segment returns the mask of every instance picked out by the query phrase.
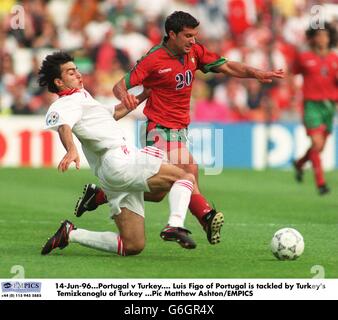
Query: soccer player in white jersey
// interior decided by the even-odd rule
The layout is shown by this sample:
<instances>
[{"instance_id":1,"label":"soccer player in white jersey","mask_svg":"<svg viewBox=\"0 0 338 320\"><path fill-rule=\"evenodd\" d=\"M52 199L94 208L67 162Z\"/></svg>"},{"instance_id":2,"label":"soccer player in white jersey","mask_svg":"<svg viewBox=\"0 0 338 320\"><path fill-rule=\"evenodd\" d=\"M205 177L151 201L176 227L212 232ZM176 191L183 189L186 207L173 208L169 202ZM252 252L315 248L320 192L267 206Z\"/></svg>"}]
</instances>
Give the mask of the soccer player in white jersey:
<instances>
[{"instance_id":1,"label":"soccer player in white jersey","mask_svg":"<svg viewBox=\"0 0 338 320\"><path fill-rule=\"evenodd\" d=\"M64 248L70 243L78 243L85 246L122 255L132 255L139 254L143 249L145 245L144 212L144 192L150 192L169 191L170 212L168 225L172 227L172 237L166 240L178 242L183 248L192 249L196 247L195 243L189 236L189 231L184 228L184 221L193 188L195 184L194 176L164 161L162 151L153 147L146 147L140 150L129 144L116 120L120 119L131 111L122 104L114 106L105 106L98 102L84 89L81 75L73 61L72 57L64 52L55 52L45 58L39 71L39 86L47 86L49 91L59 94L59 98L50 107L46 115L46 129L56 130L65 149L66 153L58 165L58 169L64 173L74 161L77 169L80 169L80 160L78 152L73 140L73 134L78 138L91 169L98 178L107 198L111 211L111 215L117 225L119 233L109 232L97 232L76 228L73 223L67 220L63 222L58 230L46 243L42 249L41 254L47 254L56 248ZM148 93L144 92L137 97L141 103L146 97Z\"/></svg>"}]
</instances>

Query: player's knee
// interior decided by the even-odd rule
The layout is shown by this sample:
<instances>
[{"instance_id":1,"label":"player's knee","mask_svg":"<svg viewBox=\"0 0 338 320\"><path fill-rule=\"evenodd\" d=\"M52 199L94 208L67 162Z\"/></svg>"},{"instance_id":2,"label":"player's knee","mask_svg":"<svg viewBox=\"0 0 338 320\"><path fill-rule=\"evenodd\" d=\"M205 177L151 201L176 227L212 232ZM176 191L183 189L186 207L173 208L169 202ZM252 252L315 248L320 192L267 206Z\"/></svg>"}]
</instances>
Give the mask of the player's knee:
<instances>
[{"instance_id":1,"label":"player's knee","mask_svg":"<svg viewBox=\"0 0 338 320\"><path fill-rule=\"evenodd\" d=\"M135 255L136 255L140 254L143 250L145 246L145 242L144 240L141 240L137 241L128 241L124 243L124 251L126 256Z\"/></svg>"},{"instance_id":2,"label":"player's knee","mask_svg":"<svg viewBox=\"0 0 338 320\"><path fill-rule=\"evenodd\" d=\"M195 184L196 180L194 175L191 173L185 173L183 174L181 179L187 180L191 182L193 184Z\"/></svg>"},{"instance_id":3,"label":"player's knee","mask_svg":"<svg viewBox=\"0 0 338 320\"><path fill-rule=\"evenodd\" d=\"M166 195L166 192L160 192L158 193L150 193L144 194L144 199L145 201L154 202L161 202Z\"/></svg>"},{"instance_id":4,"label":"player's knee","mask_svg":"<svg viewBox=\"0 0 338 320\"><path fill-rule=\"evenodd\" d=\"M315 143L314 145L313 143L312 149L316 151L317 152L322 152L324 148L324 144L319 143Z\"/></svg>"}]
</instances>

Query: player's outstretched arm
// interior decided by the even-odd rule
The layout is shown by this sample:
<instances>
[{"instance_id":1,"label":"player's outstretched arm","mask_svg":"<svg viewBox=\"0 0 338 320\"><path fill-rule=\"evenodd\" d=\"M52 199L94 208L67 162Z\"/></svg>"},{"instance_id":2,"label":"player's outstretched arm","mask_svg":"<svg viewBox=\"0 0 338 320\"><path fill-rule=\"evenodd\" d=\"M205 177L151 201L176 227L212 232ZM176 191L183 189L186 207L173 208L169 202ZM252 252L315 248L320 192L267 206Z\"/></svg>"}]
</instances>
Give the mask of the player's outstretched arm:
<instances>
[{"instance_id":1,"label":"player's outstretched arm","mask_svg":"<svg viewBox=\"0 0 338 320\"><path fill-rule=\"evenodd\" d=\"M115 120L118 120L122 118L135 109L129 109L122 103L119 104L115 106L115 111L113 116ZM149 89L144 89L143 92L136 97L140 104L149 97L150 91Z\"/></svg>"},{"instance_id":2,"label":"player's outstretched arm","mask_svg":"<svg viewBox=\"0 0 338 320\"><path fill-rule=\"evenodd\" d=\"M124 76L120 81L115 84L113 88L113 92L117 99L119 99L127 108L131 110L136 108L139 104L140 103L135 95L131 94L128 93L128 90L126 84Z\"/></svg>"},{"instance_id":3,"label":"player's outstretched arm","mask_svg":"<svg viewBox=\"0 0 338 320\"><path fill-rule=\"evenodd\" d=\"M80 167L80 160L78 152L73 139L71 128L67 125L61 125L58 129L59 136L62 143L67 152L65 156L63 157L58 166L58 170L64 172L68 169L70 164L75 161L76 168L79 169Z\"/></svg>"},{"instance_id":4,"label":"player's outstretched arm","mask_svg":"<svg viewBox=\"0 0 338 320\"><path fill-rule=\"evenodd\" d=\"M265 71L255 68L249 66L243 63L233 61L229 61L220 66L215 68L215 71L223 73L232 76L240 78L254 78L263 83L270 83L275 78L280 79L284 78L284 71L281 69L273 71Z\"/></svg>"}]
</instances>

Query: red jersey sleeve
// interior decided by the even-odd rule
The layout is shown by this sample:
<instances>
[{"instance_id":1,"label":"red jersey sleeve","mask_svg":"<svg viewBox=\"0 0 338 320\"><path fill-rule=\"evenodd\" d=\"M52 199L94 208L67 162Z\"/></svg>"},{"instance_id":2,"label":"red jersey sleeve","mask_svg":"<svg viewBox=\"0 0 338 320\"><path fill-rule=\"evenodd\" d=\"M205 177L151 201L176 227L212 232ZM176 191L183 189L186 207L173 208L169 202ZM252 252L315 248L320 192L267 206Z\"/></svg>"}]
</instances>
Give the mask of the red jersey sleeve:
<instances>
[{"instance_id":1,"label":"red jersey sleeve","mask_svg":"<svg viewBox=\"0 0 338 320\"><path fill-rule=\"evenodd\" d=\"M301 64L302 60L301 53L298 52L295 57L295 59L293 63L291 69L292 67L292 73L297 74L303 73L302 72L302 62Z\"/></svg>"},{"instance_id":2,"label":"red jersey sleeve","mask_svg":"<svg viewBox=\"0 0 338 320\"><path fill-rule=\"evenodd\" d=\"M210 72L208 71L215 72L217 72L212 69L216 67L217 67L227 62L229 60L223 57L222 57L217 54L210 51L203 45L199 43L197 43L194 47L198 61L198 69L205 73Z\"/></svg>"},{"instance_id":3,"label":"red jersey sleeve","mask_svg":"<svg viewBox=\"0 0 338 320\"><path fill-rule=\"evenodd\" d=\"M140 85L143 83L144 79L148 77L153 67L152 66L151 59L149 59L149 56L145 56L145 57L139 60L136 64L132 70L125 75L125 78L127 89L129 89L135 86Z\"/></svg>"}]
</instances>

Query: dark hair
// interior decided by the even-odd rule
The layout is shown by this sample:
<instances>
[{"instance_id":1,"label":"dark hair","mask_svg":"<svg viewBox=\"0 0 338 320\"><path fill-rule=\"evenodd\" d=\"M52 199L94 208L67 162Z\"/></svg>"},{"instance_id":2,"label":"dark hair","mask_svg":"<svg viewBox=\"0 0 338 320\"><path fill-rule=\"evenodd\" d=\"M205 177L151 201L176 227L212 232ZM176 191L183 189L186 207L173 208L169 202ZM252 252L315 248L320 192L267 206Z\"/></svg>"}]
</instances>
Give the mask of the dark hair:
<instances>
[{"instance_id":1,"label":"dark hair","mask_svg":"<svg viewBox=\"0 0 338 320\"><path fill-rule=\"evenodd\" d=\"M195 28L199 25L200 22L198 20L188 13L181 11L175 11L170 15L166 18L165 25L165 30L168 36L170 31L173 31L176 35L184 29L184 27Z\"/></svg>"},{"instance_id":2,"label":"dark hair","mask_svg":"<svg viewBox=\"0 0 338 320\"><path fill-rule=\"evenodd\" d=\"M330 23L326 22L324 24L324 28L313 28L310 26L308 30L307 28L306 35L307 39L311 41L315 36L317 33L318 32L323 30L328 32L330 41L329 43L329 47L331 48L336 46L337 42L337 34L336 30Z\"/></svg>"},{"instance_id":3,"label":"dark hair","mask_svg":"<svg viewBox=\"0 0 338 320\"><path fill-rule=\"evenodd\" d=\"M41 87L47 86L50 92L57 93L59 90L53 81L57 78L61 78L61 65L69 62L74 61L74 58L67 53L62 51L58 51L53 53L54 54L47 55L43 61L38 73L39 77L38 82Z\"/></svg>"}]
</instances>

